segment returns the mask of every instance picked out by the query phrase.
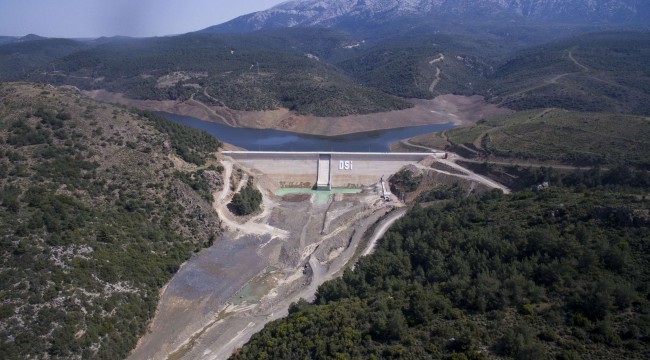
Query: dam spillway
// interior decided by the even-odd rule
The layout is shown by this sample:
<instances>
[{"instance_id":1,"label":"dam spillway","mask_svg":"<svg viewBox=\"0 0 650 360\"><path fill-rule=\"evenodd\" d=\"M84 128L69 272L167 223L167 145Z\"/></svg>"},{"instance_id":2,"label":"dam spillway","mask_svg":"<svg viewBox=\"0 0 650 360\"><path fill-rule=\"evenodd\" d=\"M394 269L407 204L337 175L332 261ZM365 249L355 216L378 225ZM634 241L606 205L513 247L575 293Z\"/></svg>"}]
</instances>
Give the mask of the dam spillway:
<instances>
[{"instance_id":1,"label":"dam spillway","mask_svg":"<svg viewBox=\"0 0 650 360\"><path fill-rule=\"evenodd\" d=\"M419 163L428 158L441 158L445 157L445 152L433 153L374 153L352 152L274 152L252 151L223 151L222 155L227 156L246 168L256 170L274 180L282 187L296 187L324 189L366 186L377 183L382 176L387 177L397 172L406 165Z\"/></svg>"},{"instance_id":2,"label":"dam spillway","mask_svg":"<svg viewBox=\"0 0 650 360\"><path fill-rule=\"evenodd\" d=\"M319 154L318 165L318 171L317 176L316 189L321 190L331 190L332 187L331 182L331 154Z\"/></svg>"}]
</instances>

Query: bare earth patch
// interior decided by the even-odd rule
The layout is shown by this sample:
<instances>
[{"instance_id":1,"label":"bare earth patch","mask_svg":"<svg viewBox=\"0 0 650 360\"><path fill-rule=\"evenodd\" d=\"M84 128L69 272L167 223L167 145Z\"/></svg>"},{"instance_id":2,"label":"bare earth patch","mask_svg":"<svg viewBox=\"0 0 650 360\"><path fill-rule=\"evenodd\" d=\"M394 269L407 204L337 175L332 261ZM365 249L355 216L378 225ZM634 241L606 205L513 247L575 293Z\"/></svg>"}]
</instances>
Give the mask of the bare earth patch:
<instances>
[{"instance_id":1,"label":"bare earth patch","mask_svg":"<svg viewBox=\"0 0 650 360\"><path fill-rule=\"evenodd\" d=\"M135 100L126 98L121 94L113 93L103 90L84 91L84 95L100 101L121 104L147 110L168 112L237 127L265 129L274 129L307 134L332 136L352 133L421 125L453 123L459 125L473 124L480 120L510 113L511 110L486 103L482 96L441 95L431 100L414 99L408 100L414 104L413 108L403 110L363 115L353 115L342 117L319 117L308 115L300 115L285 109L266 111L242 111L216 106L209 106L196 100L172 101Z\"/></svg>"}]
</instances>

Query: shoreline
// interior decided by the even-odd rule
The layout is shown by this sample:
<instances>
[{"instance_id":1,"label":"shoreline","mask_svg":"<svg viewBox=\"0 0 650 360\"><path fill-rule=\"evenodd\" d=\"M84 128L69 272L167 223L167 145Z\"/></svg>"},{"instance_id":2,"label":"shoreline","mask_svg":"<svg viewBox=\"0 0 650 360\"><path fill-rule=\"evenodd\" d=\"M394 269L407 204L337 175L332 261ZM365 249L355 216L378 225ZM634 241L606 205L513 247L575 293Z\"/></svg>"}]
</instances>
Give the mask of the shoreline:
<instances>
[{"instance_id":1,"label":"shoreline","mask_svg":"<svg viewBox=\"0 0 650 360\"><path fill-rule=\"evenodd\" d=\"M338 117L318 117L310 115L300 115L285 109L262 111L245 111L207 105L193 99L185 101L162 100L137 100L126 98L123 94L109 92L105 90L81 91L86 97L103 102L119 104L145 110L170 113L185 116L238 128L265 129L281 130L301 134L324 136L335 136L416 126L452 123L457 126L473 124L482 119L512 113L510 109L500 108L493 104L487 104L482 96L441 95L431 100L408 99L414 106L408 109L379 113Z\"/></svg>"}]
</instances>

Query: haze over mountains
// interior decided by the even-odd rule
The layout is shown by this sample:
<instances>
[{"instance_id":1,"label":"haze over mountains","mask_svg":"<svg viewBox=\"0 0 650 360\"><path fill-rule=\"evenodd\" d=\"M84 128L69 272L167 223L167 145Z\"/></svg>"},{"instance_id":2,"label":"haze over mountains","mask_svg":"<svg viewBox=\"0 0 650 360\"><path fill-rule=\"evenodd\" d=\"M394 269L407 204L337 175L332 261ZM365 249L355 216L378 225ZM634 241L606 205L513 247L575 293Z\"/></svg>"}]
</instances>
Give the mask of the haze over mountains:
<instances>
[{"instance_id":1,"label":"haze over mountains","mask_svg":"<svg viewBox=\"0 0 650 360\"><path fill-rule=\"evenodd\" d=\"M295 0L285 2L270 9L242 16L225 23L204 30L212 32L245 32L271 28L305 26L356 28L371 24L377 25L402 18L415 18L420 19L443 18L454 20L480 19L485 20L498 18L512 21L521 20L562 23L609 24L646 24L650 16L650 5L647 1L633 0L478 0L474 1L442 0L338 0L331 1L311 0Z\"/></svg>"},{"instance_id":2,"label":"haze over mountains","mask_svg":"<svg viewBox=\"0 0 650 360\"><path fill-rule=\"evenodd\" d=\"M390 111L410 107L405 98L429 99L441 94L482 95L489 101L516 109L553 105L578 110L647 114L647 74L645 60L649 49L647 32L611 32L623 30L643 30L650 15L648 2L628 0L523 1L485 0L478 1L309 0L286 2L268 10L250 14L198 32L168 37L133 39L117 37L92 40L45 39L32 35L21 38L0 38L0 81L24 80L76 86L83 90L106 90L139 100L198 101L208 106L222 106L237 110L255 111L285 108L303 115L340 116ZM609 35L577 35L595 31L610 31Z\"/></svg>"}]
</instances>

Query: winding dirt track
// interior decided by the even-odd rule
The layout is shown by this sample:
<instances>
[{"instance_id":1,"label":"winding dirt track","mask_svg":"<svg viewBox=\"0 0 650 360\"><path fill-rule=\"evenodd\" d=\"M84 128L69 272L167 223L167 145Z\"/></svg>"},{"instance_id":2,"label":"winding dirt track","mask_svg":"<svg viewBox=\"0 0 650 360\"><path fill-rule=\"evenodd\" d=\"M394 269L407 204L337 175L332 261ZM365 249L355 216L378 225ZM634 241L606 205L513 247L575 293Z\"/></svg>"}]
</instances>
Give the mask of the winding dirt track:
<instances>
[{"instance_id":1,"label":"winding dirt track","mask_svg":"<svg viewBox=\"0 0 650 360\"><path fill-rule=\"evenodd\" d=\"M466 161L468 160L454 153L448 153L449 157L448 159L439 159L436 161L454 168L465 175L454 174L438 169L431 169L418 164L417 166L427 170L432 170L452 176L475 181L483 184L491 188L501 189L506 194L511 193L511 190L505 186L490 179L475 173L468 169L456 163L455 161ZM439 150L424 146L411 143L408 139L406 139L401 141L401 143L407 146L425 150L432 152L441 152Z\"/></svg>"},{"instance_id":2,"label":"winding dirt track","mask_svg":"<svg viewBox=\"0 0 650 360\"><path fill-rule=\"evenodd\" d=\"M511 193L510 189L503 185L485 177L475 173L459 165L453 161L441 159L439 162L454 168L459 171L466 173L467 175L465 178L481 183L489 187L498 189L502 190L506 194ZM455 160L463 159L456 155L451 155L450 157ZM454 175L458 177L464 177L459 175Z\"/></svg>"},{"instance_id":3,"label":"winding dirt track","mask_svg":"<svg viewBox=\"0 0 650 360\"><path fill-rule=\"evenodd\" d=\"M224 225L231 230L239 231L243 234L268 235L282 239L286 239L289 235L287 231L273 227L269 225L254 221L260 220L266 216L274 205L266 196L263 197L264 205L263 213L243 224L238 223L232 219L230 214L226 207L232 197L237 191L231 193L230 188L230 180L233 166L231 162L225 159L221 161L224 168L224 183L223 188L220 192L215 193L213 207ZM236 190L241 189L246 179L241 180Z\"/></svg>"},{"instance_id":4,"label":"winding dirt track","mask_svg":"<svg viewBox=\"0 0 650 360\"><path fill-rule=\"evenodd\" d=\"M387 219L382 222L380 226L377 227L368 243L366 248L361 255L365 256L369 255L373 253L379 239L383 237L383 236L394 223L401 218L408 212L408 208L403 208L393 212Z\"/></svg>"},{"instance_id":5,"label":"winding dirt track","mask_svg":"<svg viewBox=\"0 0 650 360\"><path fill-rule=\"evenodd\" d=\"M590 69L584 65L580 63L574 58L571 50L568 51L568 56L569 58L573 63L581 68L583 72L588 72Z\"/></svg>"},{"instance_id":6,"label":"winding dirt track","mask_svg":"<svg viewBox=\"0 0 650 360\"><path fill-rule=\"evenodd\" d=\"M441 70L440 68L436 66L436 77L433 81L429 87L429 92L433 93L436 87L440 81L441 79L440 74L441 76ZM435 63L445 60L444 54L440 53L438 57L430 61L429 63L432 67Z\"/></svg>"}]
</instances>

